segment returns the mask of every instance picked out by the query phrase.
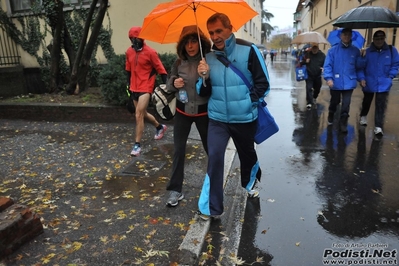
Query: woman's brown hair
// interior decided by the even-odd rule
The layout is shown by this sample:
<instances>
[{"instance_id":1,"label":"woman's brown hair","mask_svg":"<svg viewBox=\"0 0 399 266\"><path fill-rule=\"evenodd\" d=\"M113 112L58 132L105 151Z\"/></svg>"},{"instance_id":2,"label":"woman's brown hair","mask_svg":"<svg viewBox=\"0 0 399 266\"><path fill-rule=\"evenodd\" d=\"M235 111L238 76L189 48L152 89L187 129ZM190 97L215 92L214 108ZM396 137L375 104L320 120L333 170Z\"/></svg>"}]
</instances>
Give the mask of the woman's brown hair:
<instances>
[{"instance_id":1,"label":"woman's brown hair","mask_svg":"<svg viewBox=\"0 0 399 266\"><path fill-rule=\"evenodd\" d=\"M185 50L185 44L191 39L198 39L197 25L191 25L193 26L188 26L183 29L179 41L178 41L176 49L178 57L183 60L187 60L187 54ZM211 47L211 43L209 39L205 36L201 30L199 29L200 38L202 50L202 54L204 55L209 52L210 52Z\"/></svg>"}]
</instances>

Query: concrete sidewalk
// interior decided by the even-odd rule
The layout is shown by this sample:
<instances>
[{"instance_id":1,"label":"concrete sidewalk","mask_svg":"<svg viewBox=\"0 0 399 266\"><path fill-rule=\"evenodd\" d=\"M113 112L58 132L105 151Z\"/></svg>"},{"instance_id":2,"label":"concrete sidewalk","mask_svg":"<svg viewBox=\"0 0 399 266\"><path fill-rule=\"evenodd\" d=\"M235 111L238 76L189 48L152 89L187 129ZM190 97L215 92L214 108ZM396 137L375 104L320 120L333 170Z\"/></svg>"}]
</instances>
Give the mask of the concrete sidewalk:
<instances>
[{"instance_id":1,"label":"concrete sidewalk","mask_svg":"<svg viewBox=\"0 0 399 266\"><path fill-rule=\"evenodd\" d=\"M196 215L197 203L206 169L206 156L194 126L187 145L184 191L185 197L176 208L168 208L165 204L167 196L165 189L171 169L173 150L173 122L167 123L168 129L164 138L158 141L153 140L154 128L146 124L142 156L133 158L129 155L134 135L133 117L123 108L103 106L68 106L34 105L28 106L0 105L0 175L3 181L0 185L0 196L9 196L17 203L26 205L40 214L45 229L43 234L23 246L3 261L7 265L32 265L45 262L62 265L73 263L80 265L114 265L131 264L146 265L150 263L157 265L196 265L203 251L208 251L205 242L211 221L200 221ZM220 222L220 229L229 237L211 254L215 258L227 257L237 253L246 198L233 164L235 153L235 146L230 142L226 152L225 173L225 202L226 214ZM223 265L235 265L226 258ZM113 116L116 123L109 123Z\"/></svg>"}]
</instances>

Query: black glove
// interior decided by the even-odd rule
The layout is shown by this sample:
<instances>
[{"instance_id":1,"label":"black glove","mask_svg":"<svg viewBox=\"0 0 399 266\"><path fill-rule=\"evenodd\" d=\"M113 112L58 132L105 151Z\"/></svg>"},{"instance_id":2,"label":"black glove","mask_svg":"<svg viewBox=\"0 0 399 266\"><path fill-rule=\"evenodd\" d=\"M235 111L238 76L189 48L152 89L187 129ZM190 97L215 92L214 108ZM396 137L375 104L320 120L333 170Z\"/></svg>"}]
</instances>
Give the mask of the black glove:
<instances>
[{"instance_id":1,"label":"black glove","mask_svg":"<svg viewBox=\"0 0 399 266\"><path fill-rule=\"evenodd\" d=\"M167 83L167 74L161 74L161 78L164 85L165 84Z\"/></svg>"}]
</instances>

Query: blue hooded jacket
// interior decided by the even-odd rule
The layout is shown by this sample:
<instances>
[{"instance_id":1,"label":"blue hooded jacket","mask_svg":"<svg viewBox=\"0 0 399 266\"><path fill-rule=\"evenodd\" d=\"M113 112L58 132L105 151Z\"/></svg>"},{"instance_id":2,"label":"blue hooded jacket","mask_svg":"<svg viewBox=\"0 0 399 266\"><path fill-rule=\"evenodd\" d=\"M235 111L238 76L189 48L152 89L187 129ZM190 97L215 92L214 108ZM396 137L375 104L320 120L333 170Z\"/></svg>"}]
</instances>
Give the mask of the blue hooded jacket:
<instances>
[{"instance_id":1,"label":"blue hooded jacket","mask_svg":"<svg viewBox=\"0 0 399 266\"><path fill-rule=\"evenodd\" d=\"M391 48L385 42L380 50L375 47L372 42L371 47L367 48L365 57L359 57L359 64L362 68L361 79L366 81L366 85L363 89L364 92L374 93L378 93L385 92L389 91L392 85L392 79L398 74L399 62L399 56L398 52L396 48L391 46Z\"/></svg>"},{"instance_id":2,"label":"blue hooded jacket","mask_svg":"<svg viewBox=\"0 0 399 266\"><path fill-rule=\"evenodd\" d=\"M349 90L357 88L357 81L361 82L360 81L361 73L361 69L357 66L357 62L360 55L359 49L351 44L345 46L342 42L335 45L329 49L326 58L323 68L324 68L324 79L327 81L332 80L334 84L331 90Z\"/></svg>"}]
</instances>

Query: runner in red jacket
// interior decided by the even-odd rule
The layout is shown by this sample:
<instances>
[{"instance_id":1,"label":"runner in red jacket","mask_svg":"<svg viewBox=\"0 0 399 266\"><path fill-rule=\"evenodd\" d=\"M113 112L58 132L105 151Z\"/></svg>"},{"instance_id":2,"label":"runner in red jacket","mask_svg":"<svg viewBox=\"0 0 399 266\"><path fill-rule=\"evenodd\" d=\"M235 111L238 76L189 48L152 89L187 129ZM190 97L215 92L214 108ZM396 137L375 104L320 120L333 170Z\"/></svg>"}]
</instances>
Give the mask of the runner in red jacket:
<instances>
[{"instance_id":1,"label":"runner in red jacket","mask_svg":"<svg viewBox=\"0 0 399 266\"><path fill-rule=\"evenodd\" d=\"M167 77L167 73L156 51L144 43L144 40L138 37L142 27L132 27L129 31L129 38L133 45L126 50L126 64L125 68L128 78L128 85L135 108L136 128L135 143L131 152L131 156L139 156L141 151L141 147L140 143L144 129L144 119L146 119L156 127L156 133L154 139L158 140L162 138L167 128L166 125L160 124L153 115L147 112L147 108L150 100L151 94L153 92L157 73L161 75L163 83L166 83Z\"/></svg>"}]
</instances>

